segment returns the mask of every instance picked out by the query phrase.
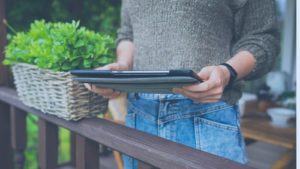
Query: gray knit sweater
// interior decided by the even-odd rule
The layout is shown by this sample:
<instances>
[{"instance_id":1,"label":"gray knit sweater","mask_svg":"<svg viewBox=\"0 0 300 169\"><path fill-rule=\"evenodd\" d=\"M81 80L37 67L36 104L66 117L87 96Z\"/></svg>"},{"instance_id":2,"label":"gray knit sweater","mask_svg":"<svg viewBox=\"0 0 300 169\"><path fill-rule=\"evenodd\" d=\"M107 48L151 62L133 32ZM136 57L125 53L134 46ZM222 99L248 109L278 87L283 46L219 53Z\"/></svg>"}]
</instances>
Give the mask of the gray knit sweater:
<instances>
[{"instance_id":1,"label":"gray knit sweater","mask_svg":"<svg viewBox=\"0 0 300 169\"><path fill-rule=\"evenodd\" d=\"M190 69L199 72L203 66L216 65L227 61L238 52L245 50L251 52L256 58L256 67L245 79L252 79L260 77L270 70L278 53L279 45L278 33L276 23L275 3L274 0L123 0L121 12L121 27L118 31L118 36L117 43L123 40L132 40L135 46L134 57L134 70L158 70L181 69ZM227 103L234 104L239 98L241 93L237 83L234 88L225 92L223 98Z\"/></svg>"}]
</instances>

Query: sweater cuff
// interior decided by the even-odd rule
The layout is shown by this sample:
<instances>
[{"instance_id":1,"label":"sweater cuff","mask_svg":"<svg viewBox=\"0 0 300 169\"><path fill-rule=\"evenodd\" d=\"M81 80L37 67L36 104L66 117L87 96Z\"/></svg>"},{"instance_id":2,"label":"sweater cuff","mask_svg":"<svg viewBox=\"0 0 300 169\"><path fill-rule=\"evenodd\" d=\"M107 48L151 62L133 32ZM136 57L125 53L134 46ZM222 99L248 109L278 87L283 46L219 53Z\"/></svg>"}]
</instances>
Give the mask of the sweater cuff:
<instances>
[{"instance_id":1,"label":"sweater cuff","mask_svg":"<svg viewBox=\"0 0 300 169\"><path fill-rule=\"evenodd\" d=\"M253 70L246 76L243 78L246 80L251 80L261 76L269 71L272 67L271 63L273 61L268 59L267 52L261 47L255 44L249 44L239 48L235 53L236 54L242 51L247 51L251 53L255 58L255 66Z\"/></svg>"},{"instance_id":2,"label":"sweater cuff","mask_svg":"<svg viewBox=\"0 0 300 169\"><path fill-rule=\"evenodd\" d=\"M119 29L118 28L117 34L117 38L115 42L116 44L116 47L121 41L126 40L133 42L133 34L131 29L125 28L124 27Z\"/></svg>"},{"instance_id":3,"label":"sweater cuff","mask_svg":"<svg viewBox=\"0 0 300 169\"><path fill-rule=\"evenodd\" d=\"M118 46L118 44L122 41L129 41L133 42L133 38L131 37L118 37L115 42L116 46Z\"/></svg>"}]
</instances>

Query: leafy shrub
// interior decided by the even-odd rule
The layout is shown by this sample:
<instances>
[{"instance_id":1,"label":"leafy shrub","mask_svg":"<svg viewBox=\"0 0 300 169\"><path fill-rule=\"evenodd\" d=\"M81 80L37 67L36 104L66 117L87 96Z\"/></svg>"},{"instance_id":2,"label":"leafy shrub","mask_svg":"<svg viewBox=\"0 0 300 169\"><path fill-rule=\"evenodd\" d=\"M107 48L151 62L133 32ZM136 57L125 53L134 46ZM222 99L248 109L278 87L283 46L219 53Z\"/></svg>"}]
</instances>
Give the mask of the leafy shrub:
<instances>
[{"instance_id":1,"label":"leafy shrub","mask_svg":"<svg viewBox=\"0 0 300 169\"><path fill-rule=\"evenodd\" d=\"M17 31L23 31L28 30L28 25L35 20L39 20L44 19L47 21L56 22L68 22L74 20L80 20L80 24L94 31L112 35L115 36L120 22L120 12L121 0L57 0L30 0L30 4L26 1L20 0L6 0L6 18ZM7 32L12 33L11 30Z\"/></svg>"},{"instance_id":2,"label":"leafy shrub","mask_svg":"<svg viewBox=\"0 0 300 169\"><path fill-rule=\"evenodd\" d=\"M115 48L114 39L108 35L102 35L86 29L85 27L79 27L79 22L65 23L58 22L56 23L47 23L42 20L40 21L36 21L32 23L28 32L20 32L13 36L5 51L6 55L6 59L4 60L4 64L13 64L21 62L36 65L40 68L49 69L56 71L68 71L74 69L90 69L102 66L109 63L113 62L114 58Z\"/></svg>"}]
</instances>

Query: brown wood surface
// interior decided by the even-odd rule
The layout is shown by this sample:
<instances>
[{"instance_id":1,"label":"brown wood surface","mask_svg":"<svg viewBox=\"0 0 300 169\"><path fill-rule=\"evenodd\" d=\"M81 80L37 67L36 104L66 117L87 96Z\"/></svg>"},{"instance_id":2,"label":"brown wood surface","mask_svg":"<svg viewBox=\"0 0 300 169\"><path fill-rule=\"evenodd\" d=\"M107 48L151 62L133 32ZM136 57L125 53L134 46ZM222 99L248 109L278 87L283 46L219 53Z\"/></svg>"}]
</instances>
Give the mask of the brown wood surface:
<instances>
[{"instance_id":1,"label":"brown wood surface","mask_svg":"<svg viewBox=\"0 0 300 169\"><path fill-rule=\"evenodd\" d=\"M148 164L141 161L139 161L138 164L138 169L159 169L157 168L156 168Z\"/></svg>"},{"instance_id":2,"label":"brown wood surface","mask_svg":"<svg viewBox=\"0 0 300 169\"><path fill-rule=\"evenodd\" d=\"M284 169L288 167L296 158L296 151L294 150L288 150L281 158L272 165L271 169Z\"/></svg>"},{"instance_id":3,"label":"brown wood surface","mask_svg":"<svg viewBox=\"0 0 300 169\"><path fill-rule=\"evenodd\" d=\"M139 131L102 119L94 118L84 119L77 122L68 121L49 115L47 115L35 109L30 108L24 105L18 98L15 90L3 87L0 87L0 100L7 103L34 114L47 121L66 128L85 137L124 153L161 169L181 169L185 168L192 169L222 169L226 168L235 169L250 169L251 167L244 165L197 150L188 147L183 145L179 144Z\"/></svg>"},{"instance_id":4,"label":"brown wood surface","mask_svg":"<svg viewBox=\"0 0 300 169\"><path fill-rule=\"evenodd\" d=\"M26 115L27 113L17 108L13 107L12 106L10 110L11 122L11 141L14 152L14 168L17 169L22 169L24 168L25 160L25 156L24 152L26 148L27 142L26 122Z\"/></svg>"},{"instance_id":5,"label":"brown wood surface","mask_svg":"<svg viewBox=\"0 0 300 169\"><path fill-rule=\"evenodd\" d=\"M74 132L70 132L70 162L71 166L75 167L76 163L76 134Z\"/></svg>"},{"instance_id":6,"label":"brown wood surface","mask_svg":"<svg viewBox=\"0 0 300 169\"><path fill-rule=\"evenodd\" d=\"M94 141L79 135L76 135L76 169L98 169L99 167L99 145L98 143Z\"/></svg>"},{"instance_id":7,"label":"brown wood surface","mask_svg":"<svg viewBox=\"0 0 300 169\"><path fill-rule=\"evenodd\" d=\"M58 161L58 127L54 124L42 118L39 118L38 124L39 130L39 144L38 148L39 164L40 169L53 169L57 167Z\"/></svg>"},{"instance_id":8,"label":"brown wood surface","mask_svg":"<svg viewBox=\"0 0 300 169\"><path fill-rule=\"evenodd\" d=\"M11 145L11 141L10 124L10 115L9 110L10 112L9 105L5 104L0 102L0 168L7 169L13 168L13 153Z\"/></svg>"},{"instance_id":9,"label":"brown wood surface","mask_svg":"<svg viewBox=\"0 0 300 169\"><path fill-rule=\"evenodd\" d=\"M258 141L262 141L268 143L285 147L290 149L294 149L296 145L296 129L294 128L281 128L275 127L271 125L269 120L267 119L252 118L242 119L242 123L241 125L243 134L245 138L248 138L253 139Z\"/></svg>"}]
</instances>

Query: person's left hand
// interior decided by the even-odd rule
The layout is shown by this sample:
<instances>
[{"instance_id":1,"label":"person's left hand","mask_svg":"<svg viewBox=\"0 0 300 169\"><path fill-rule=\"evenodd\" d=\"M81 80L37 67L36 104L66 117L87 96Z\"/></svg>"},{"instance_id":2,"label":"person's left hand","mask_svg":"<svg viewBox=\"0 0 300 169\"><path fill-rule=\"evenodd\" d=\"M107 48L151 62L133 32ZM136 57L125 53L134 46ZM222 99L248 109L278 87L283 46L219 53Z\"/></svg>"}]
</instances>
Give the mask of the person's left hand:
<instances>
[{"instance_id":1,"label":"person's left hand","mask_svg":"<svg viewBox=\"0 0 300 169\"><path fill-rule=\"evenodd\" d=\"M219 65L217 66L208 66L203 68L198 74L198 75L203 81L204 82L198 84L187 86L185 86L181 88L174 88L173 91L174 93L181 94L191 99L196 102L207 103L211 103L219 101L221 99L225 87L228 83L230 78L230 74L228 70L225 66Z\"/></svg>"}]
</instances>

